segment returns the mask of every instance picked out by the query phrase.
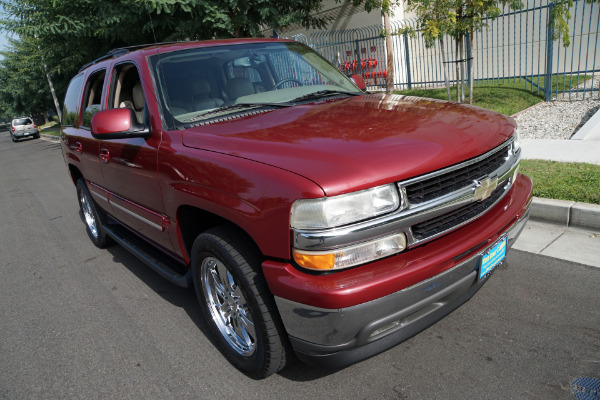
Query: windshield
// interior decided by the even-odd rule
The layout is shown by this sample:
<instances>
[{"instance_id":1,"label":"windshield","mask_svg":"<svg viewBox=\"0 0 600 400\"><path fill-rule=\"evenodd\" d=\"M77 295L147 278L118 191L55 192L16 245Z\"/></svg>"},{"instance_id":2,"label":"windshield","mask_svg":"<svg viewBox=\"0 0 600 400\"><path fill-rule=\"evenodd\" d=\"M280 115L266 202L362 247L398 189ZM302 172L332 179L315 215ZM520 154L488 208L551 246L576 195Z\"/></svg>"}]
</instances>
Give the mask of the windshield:
<instances>
[{"instance_id":1,"label":"windshield","mask_svg":"<svg viewBox=\"0 0 600 400\"><path fill-rule=\"evenodd\" d=\"M159 54L151 58L160 101L167 116L166 120L168 125L184 125L225 114L242 111L249 108L292 106L296 101L337 94L354 94L360 90L344 75L323 58L305 45L293 42L269 42L237 45L225 45L182 50Z\"/></svg>"}]
</instances>

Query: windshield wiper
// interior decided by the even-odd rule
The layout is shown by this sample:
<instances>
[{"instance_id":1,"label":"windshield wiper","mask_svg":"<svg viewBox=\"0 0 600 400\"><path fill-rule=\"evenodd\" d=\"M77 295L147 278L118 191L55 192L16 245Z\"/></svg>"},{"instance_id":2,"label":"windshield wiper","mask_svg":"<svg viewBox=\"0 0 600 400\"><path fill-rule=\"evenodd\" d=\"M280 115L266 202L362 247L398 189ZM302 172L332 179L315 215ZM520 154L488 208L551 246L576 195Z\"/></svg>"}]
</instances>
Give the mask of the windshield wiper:
<instances>
[{"instance_id":1,"label":"windshield wiper","mask_svg":"<svg viewBox=\"0 0 600 400\"><path fill-rule=\"evenodd\" d=\"M294 106L295 104L287 102L272 103L268 102L258 102L256 103L239 103L225 106L214 109L200 114L191 119L190 118L190 122L196 121L210 115L218 114L225 111L250 108L271 107L281 108Z\"/></svg>"},{"instance_id":2,"label":"windshield wiper","mask_svg":"<svg viewBox=\"0 0 600 400\"><path fill-rule=\"evenodd\" d=\"M300 101L323 97L333 95L341 94L351 96L359 96L365 94L361 92L350 92L339 90L325 89L327 90L321 90L298 97L290 101L294 103Z\"/></svg>"}]
</instances>

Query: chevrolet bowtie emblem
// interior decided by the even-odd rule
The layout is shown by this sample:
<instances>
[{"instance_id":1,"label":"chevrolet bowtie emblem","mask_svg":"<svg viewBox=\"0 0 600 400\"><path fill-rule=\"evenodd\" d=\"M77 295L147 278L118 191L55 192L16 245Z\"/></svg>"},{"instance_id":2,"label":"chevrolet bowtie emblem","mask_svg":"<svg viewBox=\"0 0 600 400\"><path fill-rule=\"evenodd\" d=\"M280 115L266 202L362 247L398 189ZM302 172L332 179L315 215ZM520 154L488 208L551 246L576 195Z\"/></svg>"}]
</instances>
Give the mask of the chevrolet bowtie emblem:
<instances>
[{"instance_id":1,"label":"chevrolet bowtie emblem","mask_svg":"<svg viewBox=\"0 0 600 400\"><path fill-rule=\"evenodd\" d=\"M492 179L488 177L480 181L478 180L474 180L475 185L476 185L473 197L473 201L484 200L489 197L496 188L498 183L498 179L496 176Z\"/></svg>"}]
</instances>

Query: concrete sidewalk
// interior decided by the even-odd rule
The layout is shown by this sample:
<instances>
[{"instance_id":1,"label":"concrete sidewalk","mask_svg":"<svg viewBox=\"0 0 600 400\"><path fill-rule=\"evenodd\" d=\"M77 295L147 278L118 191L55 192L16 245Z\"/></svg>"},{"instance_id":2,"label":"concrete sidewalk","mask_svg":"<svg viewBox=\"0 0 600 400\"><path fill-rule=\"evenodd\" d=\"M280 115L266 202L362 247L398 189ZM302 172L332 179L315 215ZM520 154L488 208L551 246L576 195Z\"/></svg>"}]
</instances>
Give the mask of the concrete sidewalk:
<instances>
[{"instance_id":1,"label":"concrete sidewalk","mask_svg":"<svg viewBox=\"0 0 600 400\"><path fill-rule=\"evenodd\" d=\"M534 198L531 208L531 218L513 248L524 251L593 266L600 267L600 205L558 200ZM538 159L565 162L579 162L600 165L600 112L598 112L569 140L535 139L522 139L522 159Z\"/></svg>"},{"instance_id":2,"label":"concrete sidewalk","mask_svg":"<svg viewBox=\"0 0 600 400\"><path fill-rule=\"evenodd\" d=\"M530 220L513 246L514 249L574 262L600 268L600 231L591 231L565 227L550 223Z\"/></svg>"},{"instance_id":3,"label":"concrete sidewalk","mask_svg":"<svg viewBox=\"0 0 600 400\"><path fill-rule=\"evenodd\" d=\"M546 139L521 139L522 159L536 159L566 162L576 162L600 165L600 140L568 140Z\"/></svg>"}]
</instances>

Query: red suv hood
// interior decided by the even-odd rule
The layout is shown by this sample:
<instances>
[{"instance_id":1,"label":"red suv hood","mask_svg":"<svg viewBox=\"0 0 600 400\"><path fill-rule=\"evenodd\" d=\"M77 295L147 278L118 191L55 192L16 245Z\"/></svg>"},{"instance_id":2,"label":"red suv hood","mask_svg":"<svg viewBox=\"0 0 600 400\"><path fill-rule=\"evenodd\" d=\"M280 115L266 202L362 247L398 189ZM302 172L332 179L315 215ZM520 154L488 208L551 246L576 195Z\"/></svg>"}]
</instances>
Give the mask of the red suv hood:
<instances>
[{"instance_id":1,"label":"red suv hood","mask_svg":"<svg viewBox=\"0 0 600 400\"><path fill-rule=\"evenodd\" d=\"M364 96L332 100L270 111L261 114L188 129L183 132L183 142L185 146L229 154L278 167L306 177L321 186L328 196L340 194L401 180L427 173L477 156L499 145L511 136L516 126L513 119L484 109L431 99L392 95L374 94Z\"/></svg>"}]
</instances>

